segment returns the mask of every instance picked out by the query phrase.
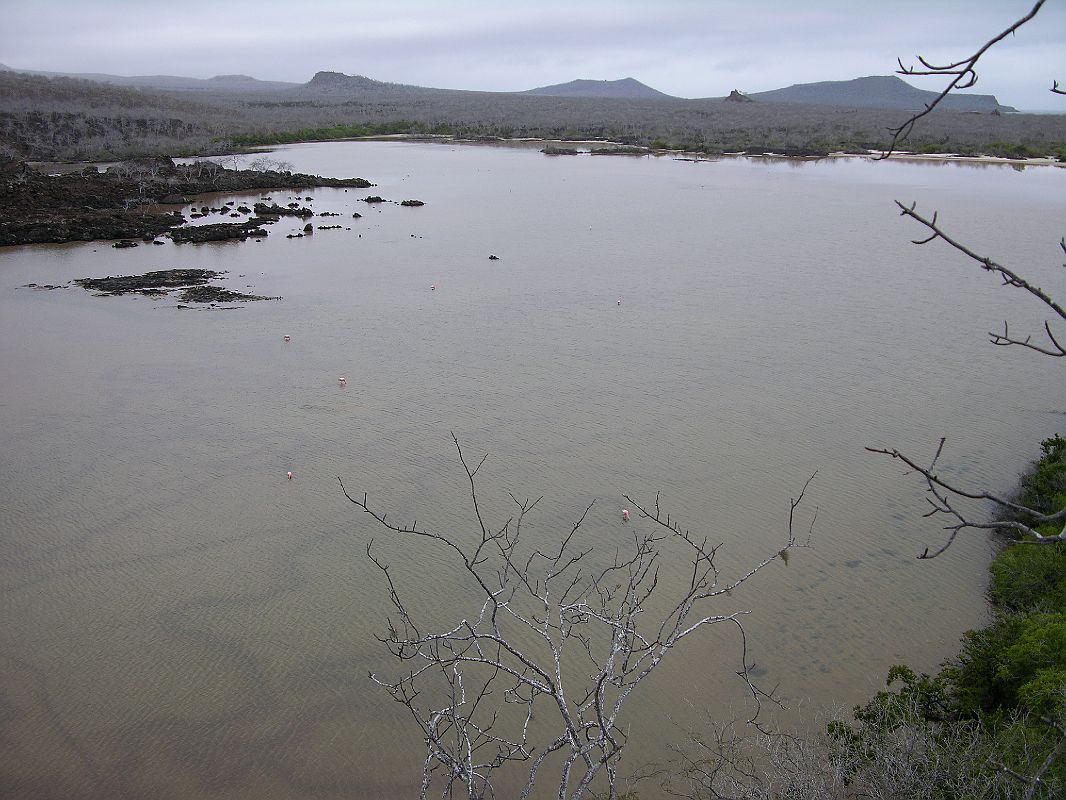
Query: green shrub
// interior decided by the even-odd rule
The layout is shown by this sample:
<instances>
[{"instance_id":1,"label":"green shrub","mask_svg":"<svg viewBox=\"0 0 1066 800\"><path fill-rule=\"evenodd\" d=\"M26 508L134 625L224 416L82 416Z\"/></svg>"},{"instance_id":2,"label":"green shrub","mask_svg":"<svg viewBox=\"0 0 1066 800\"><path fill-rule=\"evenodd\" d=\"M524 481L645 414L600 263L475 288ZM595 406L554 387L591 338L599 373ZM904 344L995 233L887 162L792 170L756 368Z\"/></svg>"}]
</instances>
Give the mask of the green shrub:
<instances>
[{"instance_id":1,"label":"green shrub","mask_svg":"<svg viewBox=\"0 0 1066 800\"><path fill-rule=\"evenodd\" d=\"M1012 693L1016 704L1025 710L1042 715L1054 714L1058 709L1058 699L1066 690L1066 613L1051 614L1035 614L1023 620L1018 636L1004 652L997 677Z\"/></svg>"},{"instance_id":2,"label":"green shrub","mask_svg":"<svg viewBox=\"0 0 1066 800\"><path fill-rule=\"evenodd\" d=\"M1066 505L1066 439L1057 435L1041 442L1042 456L1035 466L1033 471L1022 479L1021 503L1043 513L1050 513Z\"/></svg>"},{"instance_id":3,"label":"green shrub","mask_svg":"<svg viewBox=\"0 0 1066 800\"><path fill-rule=\"evenodd\" d=\"M994 604L1009 611L1017 612L1031 609L1045 611L1066 611L1066 544L1049 545L1019 545L1008 547L998 554L990 566L991 578L990 596Z\"/></svg>"},{"instance_id":4,"label":"green shrub","mask_svg":"<svg viewBox=\"0 0 1066 800\"><path fill-rule=\"evenodd\" d=\"M890 797L899 800L964 800L1016 797L1016 784L992 765L993 759L1005 757L1004 744L998 739L997 731L1013 730L1007 725L991 728L982 717L959 720L950 715L950 696L942 676L918 675L906 666L894 666L889 673L888 684L901 683L899 688L879 692L871 702L855 709L855 723L837 721L829 725L829 758L836 772L850 789L841 797ZM1011 751L1011 764L1019 764ZM1054 796L1040 793L1041 798Z\"/></svg>"},{"instance_id":5,"label":"green shrub","mask_svg":"<svg viewBox=\"0 0 1066 800\"><path fill-rule=\"evenodd\" d=\"M942 669L941 676L951 687L951 694L958 713L968 717L986 713L1019 711L1037 714L1057 713L1059 707L1055 698L1066 692L1066 613L1035 613L1028 615L1001 614L989 627L965 633L961 654L956 662Z\"/></svg>"}]
</instances>

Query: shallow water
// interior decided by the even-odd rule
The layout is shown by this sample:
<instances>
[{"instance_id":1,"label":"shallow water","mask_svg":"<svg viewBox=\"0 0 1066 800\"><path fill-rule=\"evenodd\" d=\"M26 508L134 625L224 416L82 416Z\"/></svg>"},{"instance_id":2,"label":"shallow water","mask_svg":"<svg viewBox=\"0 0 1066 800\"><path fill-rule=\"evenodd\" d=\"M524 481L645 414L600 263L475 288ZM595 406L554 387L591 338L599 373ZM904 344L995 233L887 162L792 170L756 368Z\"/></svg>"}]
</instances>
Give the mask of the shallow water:
<instances>
[{"instance_id":1,"label":"shallow water","mask_svg":"<svg viewBox=\"0 0 1066 800\"><path fill-rule=\"evenodd\" d=\"M467 487L448 432L476 457L487 452L482 497L493 520L509 514L507 491L543 499L530 536L552 538L596 499L584 535L602 552L622 538L622 494L662 502L685 526L724 543L724 564L736 570L781 547L791 499L814 470L808 509L819 508L811 545L730 596L728 610L748 609L749 653L762 679L802 711L854 704L879 685L893 662L929 669L954 652L960 632L983 621L988 539L971 533L935 562L913 558L943 535L923 514L922 488L890 460L865 453L863 445L890 445L929 456L946 436L945 474L974 485L1010 489L1044 438L1063 430L1061 376L1037 355L989 345L985 333L1009 318L1019 331L1039 331L1042 310L942 245L912 246L922 231L895 213L892 200L917 201L962 240L1063 295L1058 241L1066 198L1066 171L991 166L734 160L694 163L661 158L544 157L534 149L377 142L291 146L277 153L298 171L369 178L375 189L272 192L271 197L342 214L313 222L346 227L287 240L305 221L280 221L264 241L112 250L106 243L0 249L0 583L4 612L0 630L0 791L20 797L369 798L411 796L421 764L417 730L365 676L396 671L373 636L384 629L388 596L364 549L373 536L415 598L445 617L470 613L468 588L439 548L391 539L344 499L336 479L402 518L449 530L470 529ZM707 709L720 718L747 712L734 675L740 656L734 636L713 631L686 643L632 702L631 764L655 758ZM174 300L94 296L76 287L40 292L21 286L179 267L228 270L226 286L285 299L222 309L176 310ZM425 200L423 208L369 207L360 197Z\"/></svg>"}]
</instances>

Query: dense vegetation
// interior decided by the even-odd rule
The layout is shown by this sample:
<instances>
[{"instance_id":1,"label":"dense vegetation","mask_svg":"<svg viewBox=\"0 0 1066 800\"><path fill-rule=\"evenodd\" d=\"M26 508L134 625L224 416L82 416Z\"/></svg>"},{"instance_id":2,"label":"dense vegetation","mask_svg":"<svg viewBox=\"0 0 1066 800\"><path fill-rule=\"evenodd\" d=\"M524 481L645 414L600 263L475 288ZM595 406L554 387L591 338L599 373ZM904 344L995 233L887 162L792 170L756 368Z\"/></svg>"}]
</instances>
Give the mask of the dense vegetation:
<instances>
[{"instance_id":1,"label":"dense vegetation","mask_svg":"<svg viewBox=\"0 0 1066 800\"><path fill-rule=\"evenodd\" d=\"M240 93L233 90L151 91L118 87L81 80L1 72L0 77L0 155L37 160L111 159L150 154L216 153L242 147L392 133L453 135L468 138L604 139L625 144L710 153L733 152L809 154L882 148L889 142L889 129L898 123L899 111L777 103L735 103L713 100L590 98L428 89L363 80L319 81L291 88ZM977 114L938 110L926 118L907 146L921 152L985 153L1012 157L1066 155L1066 116Z\"/></svg>"},{"instance_id":2,"label":"dense vegetation","mask_svg":"<svg viewBox=\"0 0 1066 800\"><path fill-rule=\"evenodd\" d=\"M1066 544L1039 545L1016 543L1002 550L992 562L990 594L995 613L988 626L965 634L960 655L932 677L898 665L889 672L889 688L857 710L855 724L836 723L830 729L836 747L854 764L854 779L863 781L867 770L882 758L877 749L920 733L923 744L920 763L913 764L915 793L900 793L899 797L1062 797L1066 789L1066 758L1053 760L1032 795L1026 795L1035 776L1066 734ZM1043 454L1032 472L1023 479L1019 503L1047 514L1066 506L1066 439L1056 436L1041 443ZM1048 526L1036 529L1047 536L1060 532Z\"/></svg>"}]
</instances>

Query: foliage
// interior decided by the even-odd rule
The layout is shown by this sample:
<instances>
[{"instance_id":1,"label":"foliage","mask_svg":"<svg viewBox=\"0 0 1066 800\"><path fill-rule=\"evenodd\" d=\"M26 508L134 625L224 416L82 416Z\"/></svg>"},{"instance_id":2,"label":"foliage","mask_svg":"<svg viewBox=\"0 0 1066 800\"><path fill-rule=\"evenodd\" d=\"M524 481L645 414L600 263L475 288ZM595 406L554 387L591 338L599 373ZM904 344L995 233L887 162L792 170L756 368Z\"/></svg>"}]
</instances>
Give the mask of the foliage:
<instances>
[{"instance_id":1,"label":"foliage","mask_svg":"<svg viewBox=\"0 0 1066 800\"><path fill-rule=\"evenodd\" d=\"M889 672L888 686L899 681L900 689L879 692L870 703L855 710L855 722L836 721L829 724L829 761L840 773L852 796L878 797L920 800L961 800L965 798L1009 798L1016 788L1013 782L987 764L1000 753L998 744L981 718L955 721L944 717L950 706L948 690L941 676L918 675L907 667L897 666Z\"/></svg>"},{"instance_id":2,"label":"foliage","mask_svg":"<svg viewBox=\"0 0 1066 800\"><path fill-rule=\"evenodd\" d=\"M991 576L990 595L993 603L1007 611L1018 612L1027 609L1066 611L1066 547L1016 547L1007 547L997 555L990 566Z\"/></svg>"},{"instance_id":3,"label":"foliage","mask_svg":"<svg viewBox=\"0 0 1066 800\"><path fill-rule=\"evenodd\" d=\"M943 677L951 682L959 714L970 716L1000 708L1014 708L1017 704L1017 682L1010 680L1008 671L1004 670L1004 654L1020 635L1024 617L1012 614L999 615L989 626L965 633L960 654L955 662L945 667Z\"/></svg>"},{"instance_id":4,"label":"foliage","mask_svg":"<svg viewBox=\"0 0 1066 800\"><path fill-rule=\"evenodd\" d=\"M1018 778L1036 775L1062 738L1062 721L1066 719L1066 543L1030 547L1021 542L1005 548L993 561L991 596L997 608L991 624L965 634L959 656L933 676L917 673L905 666L893 667L888 676L888 687L855 711L855 723L833 723L828 730L838 758L849 764L849 780L865 779L884 746L886 735L924 735L922 763L938 763L949 756L945 744L969 740L968 755L980 754L979 759L950 755L964 772L929 783L929 794L901 792L900 797L1020 797L1029 786ZM1048 513L1066 505L1063 486L1066 475L1066 439L1056 436L1041 443L1042 457L1022 480L1019 503ZM1043 783L1029 796L1052 798L1066 786L1066 766L1058 758L1043 775ZM989 780L1000 772L1014 779L986 786L986 794L970 794L959 789L961 780Z\"/></svg>"},{"instance_id":5,"label":"foliage","mask_svg":"<svg viewBox=\"0 0 1066 800\"><path fill-rule=\"evenodd\" d=\"M1035 614L1024 619L1017 636L1004 651L1001 663L997 671L997 678L1007 687L1013 690L1016 705L1041 715L1055 715L1066 685L1066 614Z\"/></svg>"},{"instance_id":6,"label":"foliage","mask_svg":"<svg viewBox=\"0 0 1066 800\"><path fill-rule=\"evenodd\" d=\"M829 749L826 762L843 777L853 796L951 800L975 798L1023 798L1028 787L1019 777L1036 774L1059 738L1059 732L1033 715L1001 708L991 713L960 714L952 675L943 671L939 675L917 674L905 666L895 666L889 673L888 685L901 684L878 693L868 704L856 708L853 722L835 721L828 726ZM1044 774L1042 784L1031 797L1054 799L1066 784L1066 775L1059 764Z\"/></svg>"},{"instance_id":7,"label":"foliage","mask_svg":"<svg viewBox=\"0 0 1066 800\"><path fill-rule=\"evenodd\" d=\"M1057 435L1052 438L1045 440L1041 443L1042 456L1035 466L1034 470L1023 478L1022 483L1021 503L1029 507L1045 512L1050 512L1062 507L1066 502L1066 440Z\"/></svg>"}]
</instances>

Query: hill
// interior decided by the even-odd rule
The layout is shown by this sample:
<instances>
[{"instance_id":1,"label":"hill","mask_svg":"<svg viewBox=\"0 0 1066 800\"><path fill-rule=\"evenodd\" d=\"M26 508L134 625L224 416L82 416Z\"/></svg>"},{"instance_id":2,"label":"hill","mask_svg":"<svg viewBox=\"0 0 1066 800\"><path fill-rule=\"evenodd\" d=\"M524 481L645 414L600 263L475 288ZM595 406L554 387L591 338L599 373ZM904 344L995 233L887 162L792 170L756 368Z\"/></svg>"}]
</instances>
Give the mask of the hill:
<instances>
[{"instance_id":1,"label":"hill","mask_svg":"<svg viewBox=\"0 0 1066 800\"><path fill-rule=\"evenodd\" d=\"M829 81L794 85L786 88L748 94L748 98L763 102L887 109L905 111L919 111L936 98L938 93L915 88L897 76L868 76L845 81ZM945 110L989 113L993 111L1012 112L1017 109L1001 105L993 95L953 94L945 98L940 106Z\"/></svg>"},{"instance_id":2,"label":"hill","mask_svg":"<svg viewBox=\"0 0 1066 800\"><path fill-rule=\"evenodd\" d=\"M282 95L291 92L310 92L320 95L404 94L483 95L497 94L615 100L664 100L685 101L657 90L631 77L615 80L574 80L567 83L544 86L520 92L497 93L435 88L379 81L362 75L349 75L332 71L319 71L306 83L266 81L242 74L221 75L206 79L166 75L123 76L99 73L64 73L16 69L0 63L0 72L86 80L109 85L157 91L199 93L206 98L229 94ZM743 95L757 102L912 111L920 110L936 97L936 93L915 88L897 76L869 76L848 80L798 84L784 88ZM941 108L952 111L989 113L993 111L1012 112L1017 109L1003 105L993 95L953 94L944 99Z\"/></svg>"},{"instance_id":3,"label":"hill","mask_svg":"<svg viewBox=\"0 0 1066 800\"><path fill-rule=\"evenodd\" d=\"M16 69L0 63L0 72L10 72L54 78L68 78L131 88L154 89L173 91L237 91L241 92L256 91L275 91L293 88L300 84L274 81L263 81L247 75L221 75L206 79L166 75L123 76L104 73L69 73L33 70Z\"/></svg>"},{"instance_id":4,"label":"hill","mask_svg":"<svg viewBox=\"0 0 1066 800\"><path fill-rule=\"evenodd\" d=\"M442 93L456 90L433 89L403 84L391 83L377 80L361 75L350 75L333 71L319 71L306 83L298 85L299 91L331 95L341 95L362 94L367 92L381 94L438 92Z\"/></svg>"},{"instance_id":5,"label":"hill","mask_svg":"<svg viewBox=\"0 0 1066 800\"><path fill-rule=\"evenodd\" d=\"M592 80L580 79L561 84L539 87L520 93L522 94L548 96L628 99L678 99L650 87L630 77L617 80Z\"/></svg>"}]
</instances>

